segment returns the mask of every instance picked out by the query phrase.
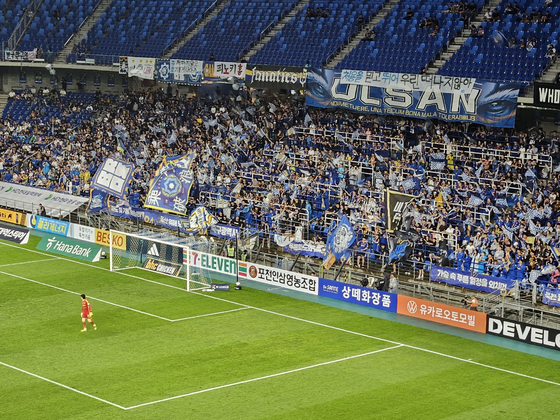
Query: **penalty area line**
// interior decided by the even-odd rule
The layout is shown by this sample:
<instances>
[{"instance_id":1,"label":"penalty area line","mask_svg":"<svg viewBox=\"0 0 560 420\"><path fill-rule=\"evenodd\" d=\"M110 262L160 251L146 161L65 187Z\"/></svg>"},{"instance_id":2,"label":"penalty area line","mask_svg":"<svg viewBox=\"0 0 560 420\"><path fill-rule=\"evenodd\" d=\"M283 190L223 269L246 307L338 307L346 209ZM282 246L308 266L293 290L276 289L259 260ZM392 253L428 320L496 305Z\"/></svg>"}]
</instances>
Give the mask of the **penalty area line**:
<instances>
[{"instance_id":1,"label":"penalty area line","mask_svg":"<svg viewBox=\"0 0 560 420\"><path fill-rule=\"evenodd\" d=\"M2 362L0 362L0 366L1 365L6 367L28 375L42 380L55 385L82 395L96 400L123 410L126 410L127 408L117 404L101 398L87 393L66 385L60 383L41 376L19 368Z\"/></svg>"},{"instance_id":2,"label":"penalty area line","mask_svg":"<svg viewBox=\"0 0 560 420\"><path fill-rule=\"evenodd\" d=\"M183 288L140 277L117 271L115 273L147 282L193 294L229 303L249 309L254 309L259 311L284 317L347 333L390 343L395 344L399 344L405 347L422 351L468 363L514 375L558 386L560 386L560 383L553 382L548 380L523 374L518 372L507 370L461 358L447 354L394 341L346 329L285 314L220 298L206 294L199 293L195 291L189 292ZM0 243L0 246L5 246L22 250L46 256L50 256L50 254L7 243ZM63 260L77 264L86 266L110 272L111 270L82 262L61 257L54 257L57 259Z\"/></svg>"},{"instance_id":3,"label":"penalty area line","mask_svg":"<svg viewBox=\"0 0 560 420\"><path fill-rule=\"evenodd\" d=\"M173 322L173 320L153 314L135 309L100 299L90 296L88 296L89 299L100 302L127 310L139 313L145 315L157 318L169 322ZM9 273L1 271L0 270L0 274L17 278L26 281L48 287L68 293L80 296L80 293L69 290L38 281L14 274Z\"/></svg>"},{"instance_id":4,"label":"penalty area line","mask_svg":"<svg viewBox=\"0 0 560 420\"><path fill-rule=\"evenodd\" d=\"M273 374L260 377L237 382L214 387L188 393L176 396L131 406L125 408L125 410L130 410L160 403L187 397L208 392L222 389L267 379L281 376L311 369L332 364L363 357L402 347L402 344L365 353L320 363L312 365Z\"/></svg>"}]
</instances>

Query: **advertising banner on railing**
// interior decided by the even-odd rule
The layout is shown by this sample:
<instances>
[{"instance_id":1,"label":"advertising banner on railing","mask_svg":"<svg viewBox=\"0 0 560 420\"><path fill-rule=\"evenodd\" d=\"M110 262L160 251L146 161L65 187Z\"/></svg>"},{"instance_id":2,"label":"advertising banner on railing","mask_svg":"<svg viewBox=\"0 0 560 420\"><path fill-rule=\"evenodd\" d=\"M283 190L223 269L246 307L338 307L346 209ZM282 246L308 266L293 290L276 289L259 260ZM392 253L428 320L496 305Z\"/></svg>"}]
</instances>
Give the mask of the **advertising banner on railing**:
<instances>
[{"instance_id":1,"label":"advertising banner on railing","mask_svg":"<svg viewBox=\"0 0 560 420\"><path fill-rule=\"evenodd\" d=\"M5 240L19 244L27 244L29 239L30 234L29 230L12 226L0 225L0 240Z\"/></svg>"},{"instance_id":2,"label":"advertising banner on railing","mask_svg":"<svg viewBox=\"0 0 560 420\"><path fill-rule=\"evenodd\" d=\"M191 263L193 267L203 268L220 273L235 276L237 270L240 280L251 280L271 285L315 295L318 295L318 277L298 273L244 261L237 261L234 259L210 254L193 250L191 252Z\"/></svg>"},{"instance_id":3,"label":"advertising banner on railing","mask_svg":"<svg viewBox=\"0 0 560 420\"><path fill-rule=\"evenodd\" d=\"M306 102L308 106L323 108L341 108L356 112L426 119L437 119L453 122L469 122L498 127L514 127L517 102L520 86L514 84L476 80L470 92L455 90L448 92L438 89L436 83L423 90L415 90L411 87L387 87L367 86L354 83L342 83L342 70L309 68L308 72Z\"/></svg>"},{"instance_id":4,"label":"advertising banner on railing","mask_svg":"<svg viewBox=\"0 0 560 420\"><path fill-rule=\"evenodd\" d=\"M0 210L0 221L2 221L14 224L25 226L27 225L26 221L27 217L27 214L9 210L1 209Z\"/></svg>"},{"instance_id":5,"label":"advertising banner on railing","mask_svg":"<svg viewBox=\"0 0 560 420\"><path fill-rule=\"evenodd\" d=\"M278 89L301 90L306 88L307 76L307 68L265 65L248 65L246 70L245 85L248 87L260 89Z\"/></svg>"},{"instance_id":6,"label":"advertising banner on railing","mask_svg":"<svg viewBox=\"0 0 560 420\"><path fill-rule=\"evenodd\" d=\"M193 267L205 269L227 275L233 276L237 276L237 262L235 259L217 255L202 252L194 250L191 250L191 264ZM183 262L186 263L186 259L184 254Z\"/></svg>"},{"instance_id":7,"label":"advertising banner on railing","mask_svg":"<svg viewBox=\"0 0 560 420\"><path fill-rule=\"evenodd\" d=\"M515 287L516 281L508 279L495 277L476 273L467 272L445 267L439 267L435 266L430 271L430 281L442 282L452 285L488 293L499 292L503 294L506 293Z\"/></svg>"},{"instance_id":8,"label":"advertising banner on railing","mask_svg":"<svg viewBox=\"0 0 560 420\"><path fill-rule=\"evenodd\" d=\"M127 204L121 202L116 204L109 202L108 213L112 216L122 217L134 221L140 221L151 224L164 227L173 230L178 230L185 231L181 224L181 221L186 219L180 217L180 216L142 208L132 207Z\"/></svg>"},{"instance_id":9,"label":"advertising banner on railing","mask_svg":"<svg viewBox=\"0 0 560 420\"><path fill-rule=\"evenodd\" d=\"M222 83L230 81L234 81L238 83L243 83L245 80L247 63L219 62L204 62L204 83Z\"/></svg>"},{"instance_id":10,"label":"advertising banner on railing","mask_svg":"<svg viewBox=\"0 0 560 420\"><path fill-rule=\"evenodd\" d=\"M560 350L560 331L552 328L542 326L538 326L517 321L501 318L494 316L488 316L487 325L487 333L493 335L507 338L538 346L550 348L556 350Z\"/></svg>"},{"instance_id":11,"label":"advertising banner on railing","mask_svg":"<svg viewBox=\"0 0 560 420\"><path fill-rule=\"evenodd\" d=\"M75 210L83 204L88 202L88 198L84 197L70 195L37 188L4 182L0 181L0 206L4 206L18 209L30 212L36 211L40 203L43 204L48 215L55 216L66 215Z\"/></svg>"},{"instance_id":12,"label":"advertising banner on railing","mask_svg":"<svg viewBox=\"0 0 560 420\"><path fill-rule=\"evenodd\" d=\"M356 304L392 312L397 312L397 299L398 295L350 284L319 278L319 296L327 297Z\"/></svg>"},{"instance_id":13,"label":"advertising banner on railing","mask_svg":"<svg viewBox=\"0 0 560 420\"><path fill-rule=\"evenodd\" d=\"M239 277L255 281L315 295L318 295L318 277L312 276L275 268L252 263L239 261Z\"/></svg>"},{"instance_id":14,"label":"advertising banner on railing","mask_svg":"<svg viewBox=\"0 0 560 420\"><path fill-rule=\"evenodd\" d=\"M6 61L31 61L36 59L36 53L33 51L12 51L4 50L4 57Z\"/></svg>"},{"instance_id":15,"label":"advertising banner on railing","mask_svg":"<svg viewBox=\"0 0 560 420\"><path fill-rule=\"evenodd\" d=\"M127 57L127 66L128 76L131 77L135 76L144 79L148 79L153 80L156 60L155 58L141 57Z\"/></svg>"},{"instance_id":16,"label":"advertising banner on railing","mask_svg":"<svg viewBox=\"0 0 560 420\"><path fill-rule=\"evenodd\" d=\"M417 318L478 332L482 333L486 333L486 314L484 313L460 308L453 306L411 297L403 295L399 295L397 309L397 313Z\"/></svg>"},{"instance_id":17,"label":"advertising banner on railing","mask_svg":"<svg viewBox=\"0 0 560 420\"><path fill-rule=\"evenodd\" d=\"M556 84L546 83L539 83L535 82L534 86L533 105L537 107L548 108L560 109L560 85Z\"/></svg>"},{"instance_id":18,"label":"advertising banner on railing","mask_svg":"<svg viewBox=\"0 0 560 420\"><path fill-rule=\"evenodd\" d=\"M95 233L96 229L92 227L71 223L67 235L67 237L91 243L95 243Z\"/></svg>"},{"instance_id":19,"label":"advertising banner on railing","mask_svg":"<svg viewBox=\"0 0 560 420\"><path fill-rule=\"evenodd\" d=\"M68 238L56 236L44 236L37 246L37 250L45 251L69 257L76 258L91 262L96 262L100 260L101 252L101 247L93 244L86 244L80 241Z\"/></svg>"},{"instance_id":20,"label":"advertising banner on railing","mask_svg":"<svg viewBox=\"0 0 560 420\"><path fill-rule=\"evenodd\" d=\"M67 236L69 232L70 223L68 222L35 215L31 215L28 219L27 223L27 227L49 233L53 233L62 236Z\"/></svg>"},{"instance_id":21,"label":"advertising banner on railing","mask_svg":"<svg viewBox=\"0 0 560 420\"><path fill-rule=\"evenodd\" d=\"M543 297L542 299L543 303L552 306L560 307L560 290L556 288L548 288L548 287L544 289L543 293Z\"/></svg>"},{"instance_id":22,"label":"advertising banner on railing","mask_svg":"<svg viewBox=\"0 0 560 420\"><path fill-rule=\"evenodd\" d=\"M157 59L157 77L160 82L167 83L174 83L201 86L203 71L204 62L199 60L161 59Z\"/></svg>"}]
</instances>

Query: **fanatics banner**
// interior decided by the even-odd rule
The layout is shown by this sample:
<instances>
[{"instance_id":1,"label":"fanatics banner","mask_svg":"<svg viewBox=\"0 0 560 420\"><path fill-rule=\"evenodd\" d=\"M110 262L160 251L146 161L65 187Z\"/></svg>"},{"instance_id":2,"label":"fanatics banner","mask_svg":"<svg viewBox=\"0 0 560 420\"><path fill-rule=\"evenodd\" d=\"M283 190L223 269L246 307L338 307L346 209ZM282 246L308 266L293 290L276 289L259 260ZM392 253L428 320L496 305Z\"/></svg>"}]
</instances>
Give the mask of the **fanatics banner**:
<instances>
[{"instance_id":1,"label":"fanatics banner","mask_svg":"<svg viewBox=\"0 0 560 420\"><path fill-rule=\"evenodd\" d=\"M297 90L301 90L306 88L307 76L307 69L300 67L293 67L265 65L248 65L246 70L245 85L248 87L262 89L269 88Z\"/></svg>"},{"instance_id":2,"label":"fanatics banner","mask_svg":"<svg viewBox=\"0 0 560 420\"><path fill-rule=\"evenodd\" d=\"M476 81L470 90L468 83L461 89L448 89L443 82L444 89L437 88L442 83L430 83L424 86L417 83L411 86L399 84L395 87L362 85L355 83L345 83L342 79L342 70L310 68L308 72L307 84L306 105L321 108L340 108L358 112L426 119L434 118L452 122L469 122L491 126L513 128L515 124L515 118L520 85L502 82ZM395 83L399 81L397 74ZM357 79L362 83L362 77Z\"/></svg>"}]
</instances>

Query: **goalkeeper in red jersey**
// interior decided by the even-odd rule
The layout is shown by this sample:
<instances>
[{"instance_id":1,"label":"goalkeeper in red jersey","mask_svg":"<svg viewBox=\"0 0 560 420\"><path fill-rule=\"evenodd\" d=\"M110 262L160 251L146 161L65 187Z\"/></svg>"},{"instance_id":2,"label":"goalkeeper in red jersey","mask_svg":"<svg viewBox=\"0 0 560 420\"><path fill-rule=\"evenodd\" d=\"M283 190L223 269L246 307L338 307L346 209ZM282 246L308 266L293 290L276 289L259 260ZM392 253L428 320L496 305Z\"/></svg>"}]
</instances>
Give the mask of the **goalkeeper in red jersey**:
<instances>
[{"instance_id":1,"label":"goalkeeper in red jersey","mask_svg":"<svg viewBox=\"0 0 560 420\"><path fill-rule=\"evenodd\" d=\"M89 302L86 298L85 294L81 294L82 302L82 307L81 314L82 318L83 330L81 330L81 332L85 332L87 331L87 327L86 320L91 324L93 325L94 330L98 330L96 325L93 321L92 319L92 315L93 315L91 306Z\"/></svg>"}]
</instances>

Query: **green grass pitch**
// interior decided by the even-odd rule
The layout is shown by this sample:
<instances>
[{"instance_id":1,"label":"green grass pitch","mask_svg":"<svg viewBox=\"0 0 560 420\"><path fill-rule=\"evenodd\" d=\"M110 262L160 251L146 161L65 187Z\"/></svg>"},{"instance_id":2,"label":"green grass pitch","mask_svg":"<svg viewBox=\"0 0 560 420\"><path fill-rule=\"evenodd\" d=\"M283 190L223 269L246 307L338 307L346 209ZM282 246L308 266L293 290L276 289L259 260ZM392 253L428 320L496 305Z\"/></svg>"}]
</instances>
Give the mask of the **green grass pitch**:
<instances>
[{"instance_id":1,"label":"green grass pitch","mask_svg":"<svg viewBox=\"0 0 560 420\"><path fill-rule=\"evenodd\" d=\"M556 418L560 413L554 400L560 391L560 366L558 362L445 334L249 288L236 292L185 292L183 281L140 270L128 270L118 273L109 272L107 260L92 265L33 250L39 239L33 236L26 247L0 242L0 419L379 419L499 419ZM89 296L98 330L81 333L80 292Z\"/></svg>"}]
</instances>

